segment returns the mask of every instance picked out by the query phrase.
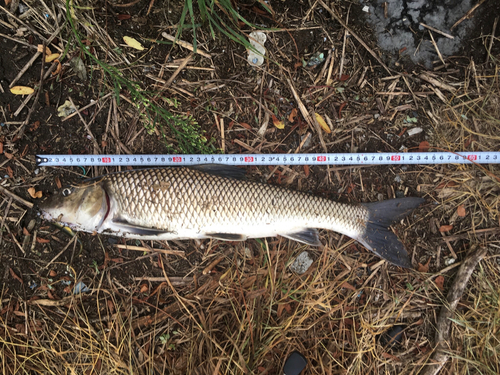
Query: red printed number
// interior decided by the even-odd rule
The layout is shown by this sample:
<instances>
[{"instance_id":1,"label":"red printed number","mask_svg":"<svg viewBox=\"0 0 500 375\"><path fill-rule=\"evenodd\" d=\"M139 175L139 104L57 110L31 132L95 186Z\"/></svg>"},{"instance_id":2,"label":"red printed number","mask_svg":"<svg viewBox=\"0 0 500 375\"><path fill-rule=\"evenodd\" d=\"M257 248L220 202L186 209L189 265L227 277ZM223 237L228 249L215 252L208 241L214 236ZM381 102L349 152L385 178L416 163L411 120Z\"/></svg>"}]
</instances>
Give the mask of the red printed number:
<instances>
[{"instance_id":1,"label":"red printed number","mask_svg":"<svg viewBox=\"0 0 500 375\"><path fill-rule=\"evenodd\" d=\"M398 155L393 155L392 157L391 155L391 160L394 161L400 161L401 159L402 158Z\"/></svg>"},{"instance_id":2,"label":"red printed number","mask_svg":"<svg viewBox=\"0 0 500 375\"><path fill-rule=\"evenodd\" d=\"M182 162L182 157L173 157L173 162Z\"/></svg>"},{"instance_id":3,"label":"red printed number","mask_svg":"<svg viewBox=\"0 0 500 375\"><path fill-rule=\"evenodd\" d=\"M253 162L254 160L254 158L252 157L245 157L244 160L244 162Z\"/></svg>"},{"instance_id":4,"label":"red printed number","mask_svg":"<svg viewBox=\"0 0 500 375\"><path fill-rule=\"evenodd\" d=\"M473 161L477 160L477 155L469 155L468 154L467 159Z\"/></svg>"},{"instance_id":5,"label":"red printed number","mask_svg":"<svg viewBox=\"0 0 500 375\"><path fill-rule=\"evenodd\" d=\"M109 163L111 162L111 158L107 157L103 157L102 160L103 163Z\"/></svg>"},{"instance_id":6,"label":"red printed number","mask_svg":"<svg viewBox=\"0 0 500 375\"><path fill-rule=\"evenodd\" d=\"M318 156L317 159L318 162L322 162L326 161L326 156Z\"/></svg>"}]
</instances>

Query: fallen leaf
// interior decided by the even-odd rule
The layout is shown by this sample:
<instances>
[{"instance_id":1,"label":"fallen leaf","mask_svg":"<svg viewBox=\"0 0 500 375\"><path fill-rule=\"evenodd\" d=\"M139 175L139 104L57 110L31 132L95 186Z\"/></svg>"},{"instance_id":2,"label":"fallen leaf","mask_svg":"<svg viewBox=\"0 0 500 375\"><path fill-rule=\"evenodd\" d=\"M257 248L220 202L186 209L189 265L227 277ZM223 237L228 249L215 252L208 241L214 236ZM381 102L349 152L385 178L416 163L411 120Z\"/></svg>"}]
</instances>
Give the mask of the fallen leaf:
<instances>
[{"instance_id":1,"label":"fallen leaf","mask_svg":"<svg viewBox=\"0 0 500 375\"><path fill-rule=\"evenodd\" d=\"M252 128L249 124L245 123L240 123L240 126L244 127L246 129L251 130Z\"/></svg>"},{"instance_id":2,"label":"fallen leaf","mask_svg":"<svg viewBox=\"0 0 500 375\"><path fill-rule=\"evenodd\" d=\"M9 267L10 274L14 279L18 281L22 284L23 284L23 280L14 272L12 268Z\"/></svg>"},{"instance_id":3,"label":"fallen leaf","mask_svg":"<svg viewBox=\"0 0 500 375\"><path fill-rule=\"evenodd\" d=\"M3 154L4 150L3 149L3 142L0 142L0 154Z\"/></svg>"},{"instance_id":4,"label":"fallen leaf","mask_svg":"<svg viewBox=\"0 0 500 375\"><path fill-rule=\"evenodd\" d=\"M49 272L49 276L51 277L55 277L57 274L58 273L54 270L52 270Z\"/></svg>"},{"instance_id":5,"label":"fallen leaf","mask_svg":"<svg viewBox=\"0 0 500 375\"><path fill-rule=\"evenodd\" d=\"M140 293L144 293L148 291L148 289L149 289L147 284L142 284L140 288Z\"/></svg>"},{"instance_id":6,"label":"fallen leaf","mask_svg":"<svg viewBox=\"0 0 500 375\"><path fill-rule=\"evenodd\" d=\"M430 146L429 142L425 141L422 141L419 145L419 151L422 152L426 152L428 151Z\"/></svg>"},{"instance_id":7,"label":"fallen leaf","mask_svg":"<svg viewBox=\"0 0 500 375\"><path fill-rule=\"evenodd\" d=\"M46 63L49 63L57 59L60 55L59 53L54 53L49 55L48 56L47 54L45 59Z\"/></svg>"},{"instance_id":8,"label":"fallen leaf","mask_svg":"<svg viewBox=\"0 0 500 375\"><path fill-rule=\"evenodd\" d=\"M12 1L13 0L5 0L5 4L6 6L10 6L10 5Z\"/></svg>"},{"instance_id":9,"label":"fallen leaf","mask_svg":"<svg viewBox=\"0 0 500 375\"><path fill-rule=\"evenodd\" d=\"M465 217L466 215L466 213L464 205L459 205L457 208L457 215L460 217Z\"/></svg>"},{"instance_id":10,"label":"fallen leaf","mask_svg":"<svg viewBox=\"0 0 500 375\"><path fill-rule=\"evenodd\" d=\"M315 113L316 119L318 123L321 127L327 134L331 133L331 131L329 127L321 115L317 113Z\"/></svg>"},{"instance_id":11,"label":"fallen leaf","mask_svg":"<svg viewBox=\"0 0 500 375\"><path fill-rule=\"evenodd\" d=\"M58 75L62 68L60 61L58 60L53 61L58 64L58 65L55 71L53 72L52 73L53 76Z\"/></svg>"},{"instance_id":12,"label":"fallen leaf","mask_svg":"<svg viewBox=\"0 0 500 375\"><path fill-rule=\"evenodd\" d=\"M123 39L126 44L130 47L141 51L145 49L140 42L139 43L136 39L126 36L124 36Z\"/></svg>"},{"instance_id":13,"label":"fallen leaf","mask_svg":"<svg viewBox=\"0 0 500 375\"><path fill-rule=\"evenodd\" d=\"M50 241L50 240L39 237L37 237L36 240L37 242L42 244L47 243L51 242Z\"/></svg>"},{"instance_id":14,"label":"fallen leaf","mask_svg":"<svg viewBox=\"0 0 500 375\"><path fill-rule=\"evenodd\" d=\"M40 121L36 121L30 126L29 130L32 131L33 131L39 128L40 124Z\"/></svg>"},{"instance_id":15,"label":"fallen leaf","mask_svg":"<svg viewBox=\"0 0 500 375\"><path fill-rule=\"evenodd\" d=\"M30 236L30 234L28 230L24 227L23 228L23 234L26 236Z\"/></svg>"},{"instance_id":16,"label":"fallen leaf","mask_svg":"<svg viewBox=\"0 0 500 375\"><path fill-rule=\"evenodd\" d=\"M62 184L59 178L59 177L56 176L55 178L55 182L58 189L61 189L62 188Z\"/></svg>"},{"instance_id":17,"label":"fallen leaf","mask_svg":"<svg viewBox=\"0 0 500 375\"><path fill-rule=\"evenodd\" d=\"M5 157L9 158L7 159L11 159L13 158L13 154L6 152L4 152Z\"/></svg>"},{"instance_id":18,"label":"fallen leaf","mask_svg":"<svg viewBox=\"0 0 500 375\"><path fill-rule=\"evenodd\" d=\"M309 177L310 170L308 165L304 165L303 168L304 166L304 170L306 178Z\"/></svg>"},{"instance_id":19,"label":"fallen leaf","mask_svg":"<svg viewBox=\"0 0 500 375\"><path fill-rule=\"evenodd\" d=\"M288 119L291 123L295 122L295 121L297 114L297 108L293 108L290 114Z\"/></svg>"},{"instance_id":20,"label":"fallen leaf","mask_svg":"<svg viewBox=\"0 0 500 375\"><path fill-rule=\"evenodd\" d=\"M34 89L30 87L22 86L15 86L10 89L10 90L12 94L17 95L28 95L34 93Z\"/></svg>"},{"instance_id":21,"label":"fallen leaf","mask_svg":"<svg viewBox=\"0 0 500 375\"><path fill-rule=\"evenodd\" d=\"M9 166L7 166L6 171L7 169L7 173L11 179L12 177L13 179L13 171L11 167Z\"/></svg>"},{"instance_id":22,"label":"fallen leaf","mask_svg":"<svg viewBox=\"0 0 500 375\"><path fill-rule=\"evenodd\" d=\"M272 117L273 123L276 128L280 129L284 129L285 126L283 121L279 120L273 113Z\"/></svg>"},{"instance_id":23,"label":"fallen leaf","mask_svg":"<svg viewBox=\"0 0 500 375\"><path fill-rule=\"evenodd\" d=\"M441 227L440 225L439 231L442 232L447 232L453 229L453 225L442 225Z\"/></svg>"},{"instance_id":24,"label":"fallen leaf","mask_svg":"<svg viewBox=\"0 0 500 375\"><path fill-rule=\"evenodd\" d=\"M442 291L444 290L444 277L441 275L437 277L436 278L434 281L437 287Z\"/></svg>"},{"instance_id":25,"label":"fallen leaf","mask_svg":"<svg viewBox=\"0 0 500 375\"><path fill-rule=\"evenodd\" d=\"M44 45L40 44L38 45L37 46L37 51L41 53L43 53L43 46ZM51 50L47 47L45 47L45 52L46 56L50 55L52 54Z\"/></svg>"},{"instance_id":26,"label":"fallen leaf","mask_svg":"<svg viewBox=\"0 0 500 375\"><path fill-rule=\"evenodd\" d=\"M348 75L343 74L341 75L339 80L342 82L346 81L351 77Z\"/></svg>"},{"instance_id":27,"label":"fallen leaf","mask_svg":"<svg viewBox=\"0 0 500 375\"><path fill-rule=\"evenodd\" d=\"M32 198L41 198L43 193L40 191L37 192L35 188L34 187L30 187L29 189L28 187L28 192Z\"/></svg>"},{"instance_id":28,"label":"fallen leaf","mask_svg":"<svg viewBox=\"0 0 500 375\"><path fill-rule=\"evenodd\" d=\"M425 265L422 265L420 262L418 265L418 271L420 272L427 273L429 270L429 266L431 258L429 256L429 258Z\"/></svg>"},{"instance_id":29,"label":"fallen leaf","mask_svg":"<svg viewBox=\"0 0 500 375\"><path fill-rule=\"evenodd\" d=\"M341 288L349 289L353 291L356 291L357 290L354 286L347 282L344 282L341 286Z\"/></svg>"},{"instance_id":30,"label":"fallen leaf","mask_svg":"<svg viewBox=\"0 0 500 375\"><path fill-rule=\"evenodd\" d=\"M118 20L126 20L131 18L131 15L125 14L120 14L118 15L117 16Z\"/></svg>"}]
</instances>

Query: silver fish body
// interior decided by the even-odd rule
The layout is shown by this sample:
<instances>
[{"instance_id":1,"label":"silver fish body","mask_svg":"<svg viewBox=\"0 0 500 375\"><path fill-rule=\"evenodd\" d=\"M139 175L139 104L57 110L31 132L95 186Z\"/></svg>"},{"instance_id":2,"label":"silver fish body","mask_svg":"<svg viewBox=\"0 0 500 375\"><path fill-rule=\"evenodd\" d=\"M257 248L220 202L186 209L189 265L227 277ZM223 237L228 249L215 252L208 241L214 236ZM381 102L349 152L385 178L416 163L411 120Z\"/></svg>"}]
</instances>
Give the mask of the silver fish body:
<instances>
[{"instance_id":1,"label":"silver fish body","mask_svg":"<svg viewBox=\"0 0 500 375\"><path fill-rule=\"evenodd\" d=\"M67 225L76 230L94 233L103 233L130 238L163 240L201 238L214 238L233 241L274 236L279 235L312 245L320 245L317 228L332 230L349 236L391 263L405 267L411 267L411 263L402 244L388 228L391 223L402 218L422 202L421 198L403 198L374 203L353 205L339 203L320 197L275 186L226 177L222 165L220 171L213 168L207 174L204 167L193 168L159 168L127 171L105 175L76 186L66 187L39 205L44 218Z\"/></svg>"}]
</instances>

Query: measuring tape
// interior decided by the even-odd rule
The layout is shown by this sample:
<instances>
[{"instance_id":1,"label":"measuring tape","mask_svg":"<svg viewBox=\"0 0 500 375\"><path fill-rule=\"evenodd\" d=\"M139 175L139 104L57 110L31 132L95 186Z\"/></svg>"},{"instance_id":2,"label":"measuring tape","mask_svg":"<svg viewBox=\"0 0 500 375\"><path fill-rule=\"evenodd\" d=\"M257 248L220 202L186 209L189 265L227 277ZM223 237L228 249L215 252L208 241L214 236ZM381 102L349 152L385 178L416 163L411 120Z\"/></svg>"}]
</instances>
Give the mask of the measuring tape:
<instances>
[{"instance_id":1,"label":"measuring tape","mask_svg":"<svg viewBox=\"0 0 500 375\"><path fill-rule=\"evenodd\" d=\"M36 162L38 166L132 166L136 167L155 166L188 166L204 164L243 165L370 165L434 164L495 164L500 163L500 152L411 152L409 153L313 153L291 154L251 154L185 155L36 155Z\"/></svg>"}]
</instances>

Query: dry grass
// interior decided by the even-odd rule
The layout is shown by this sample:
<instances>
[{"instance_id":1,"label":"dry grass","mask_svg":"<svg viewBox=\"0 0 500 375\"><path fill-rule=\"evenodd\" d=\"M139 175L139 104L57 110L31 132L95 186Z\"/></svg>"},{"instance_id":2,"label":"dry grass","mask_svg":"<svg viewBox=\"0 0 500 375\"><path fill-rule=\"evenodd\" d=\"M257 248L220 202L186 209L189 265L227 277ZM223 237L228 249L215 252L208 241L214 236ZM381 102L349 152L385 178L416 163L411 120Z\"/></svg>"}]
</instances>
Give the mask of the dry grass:
<instances>
[{"instance_id":1,"label":"dry grass","mask_svg":"<svg viewBox=\"0 0 500 375\"><path fill-rule=\"evenodd\" d=\"M107 260L98 269L86 258L81 270L69 272L71 287L82 280L92 291L75 296L70 290L63 299L51 295L52 278L40 270L40 258L34 252L29 275L45 287L29 291L24 283L16 292L3 285L0 297L0 371L5 374L278 374L290 352L299 350L309 360L308 374L418 374L427 364L434 347L436 317L461 259L477 245L489 248L489 257L479 265L454 318L450 356L442 374L500 373L500 239L500 171L497 164L398 168L331 168L312 182L307 169L281 167L276 173L264 169L252 171L254 177L312 190L332 190L346 201L378 200L378 194L392 198L398 190L410 189L426 197L428 205L396 230L408 247L421 271L396 269L373 257L352 241L334 233L322 233L325 246L315 250L281 238L233 244L205 242L206 250L195 244L155 244L198 256L182 276L176 269L186 259L176 255L131 256L101 244L106 257L109 252L165 277L140 280L126 274L125 265ZM304 115L292 130L315 139L309 150L355 151L374 142L394 151L395 147L383 133L398 134L416 149L424 138L405 139L406 118L415 111L431 145L448 150L497 150L500 139L500 96L498 60L482 65L455 65L457 73L441 74L438 81L454 90L448 91L412 74L388 74L371 60L353 39L345 37L343 29L327 32L323 23L306 20L299 26L284 18L278 21L300 30L288 39L269 32L269 64L243 78L239 72L229 79L219 77L213 60L189 60L186 70L202 72L164 84L187 56L178 46L168 50L177 65L150 74L145 71L154 49L140 55L120 45L121 38L109 35L96 8L78 7L74 2L75 29L91 41L98 61L89 61L92 83L84 85L99 103L88 129L95 129L99 112L104 117L104 140L93 151L140 153L153 138L146 133L161 135L154 118L146 115L148 106L168 107L174 115L193 113L200 123L215 124L208 132L216 146L229 152L246 151L269 153L288 147L286 138L274 128L271 113L285 119L290 115L280 103L295 102L294 89L310 114L319 112L332 123L332 134L322 134ZM337 47L321 70L300 72L290 69L296 61L298 34L320 28ZM45 6L58 20L57 25L34 13L29 20L45 38L58 31L59 44L70 58L81 55L61 2ZM312 266L303 276L290 272L289 265L305 249L316 259ZM235 60L245 55L231 41L217 42L200 33L199 41L230 49ZM392 346L380 338L396 325L404 326L401 342ZM3 216L20 220L26 212L15 206ZM143 102L135 103L133 91L152 93ZM165 132L165 138L173 148L180 145L174 134ZM49 171L37 181L27 173L26 183L38 184L41 179L53 178ZM109 79L114 73L124 85L115 97L116 81ZM4 224L12 233L17 223L9 218ZM439 232L441 225L453 225L452 233ZM54 239L52 231L40 229L39 235ZM8 251L13 255L19 246L9 242ZM403 178L403 184L392 183L395 174ZM33 240L33 247L47 249Z\"/></svg>"}]
</instances>

